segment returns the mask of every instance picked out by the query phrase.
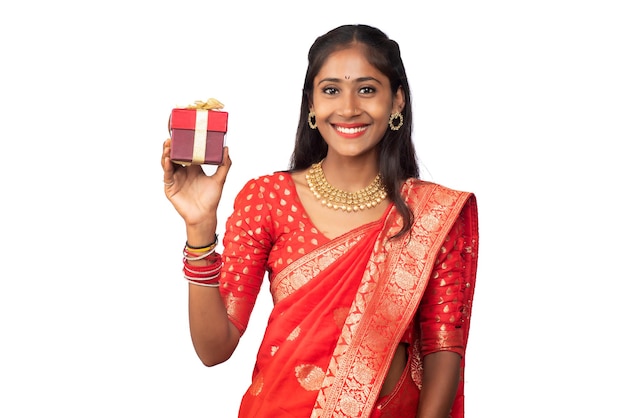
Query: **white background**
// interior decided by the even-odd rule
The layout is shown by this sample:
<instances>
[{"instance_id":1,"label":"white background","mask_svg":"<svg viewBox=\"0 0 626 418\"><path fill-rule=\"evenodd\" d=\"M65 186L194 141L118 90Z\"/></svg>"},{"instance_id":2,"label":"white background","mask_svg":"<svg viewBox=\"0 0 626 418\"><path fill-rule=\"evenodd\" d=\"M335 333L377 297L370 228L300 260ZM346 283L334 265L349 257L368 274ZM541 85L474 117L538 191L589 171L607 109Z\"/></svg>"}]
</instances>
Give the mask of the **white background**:
<instances>
[{"instance_id":1,"label":"white background","mask_svg":"<svg viewBox=\"0 0 626 418\"><path fill-rule=\"evenodd\" d=\"M621 1L472 1L410 2L344 1L280 2L269 1L85 2L59 1L4 2L0 9L0 115L2 138L0 244L0 417L234 417L247 384L270 304L265 286L248 331L231 361L213 368L204 368L194 354L188 333L186 285L181 277L181 250L185 240L183 223L164 196L160 159L170 108L200 99L218 98L230 113L228 140L234 162L220 209L221 224L231 211L233 197L247 179L287 167L295 133L308 48L317 36L343 23L366 23L379 27L400 43L413 94L416 144L425 179L476 193L479 205L481 240L474 316L467 357L467 418L622 416L624 314L624 175L622 146L626 137L626 15Z\"/></svg>"}]
</instances>

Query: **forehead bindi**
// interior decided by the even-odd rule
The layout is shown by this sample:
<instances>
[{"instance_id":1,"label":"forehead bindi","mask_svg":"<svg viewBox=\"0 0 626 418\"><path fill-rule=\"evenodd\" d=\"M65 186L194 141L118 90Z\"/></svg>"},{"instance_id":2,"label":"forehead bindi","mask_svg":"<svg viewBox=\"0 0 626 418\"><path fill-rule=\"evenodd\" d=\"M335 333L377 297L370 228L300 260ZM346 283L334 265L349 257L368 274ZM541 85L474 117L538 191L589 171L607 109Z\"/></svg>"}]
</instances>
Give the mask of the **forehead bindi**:
<instances>
[{"instance_id":1,"label":"forehead bindi","mask_svg":"<svg viewBox=\"0 0 626 418\"><path fill-rule=\"evenodd\" d=\"M382 73L368 61L363 49L359 47L350 47L350 48L338 50L329 55L315 78L315 85L325 80L337 82L358 82L365 79L372 79L382 84L388 81L386 76Z\"/></svg>"}]
</instances>

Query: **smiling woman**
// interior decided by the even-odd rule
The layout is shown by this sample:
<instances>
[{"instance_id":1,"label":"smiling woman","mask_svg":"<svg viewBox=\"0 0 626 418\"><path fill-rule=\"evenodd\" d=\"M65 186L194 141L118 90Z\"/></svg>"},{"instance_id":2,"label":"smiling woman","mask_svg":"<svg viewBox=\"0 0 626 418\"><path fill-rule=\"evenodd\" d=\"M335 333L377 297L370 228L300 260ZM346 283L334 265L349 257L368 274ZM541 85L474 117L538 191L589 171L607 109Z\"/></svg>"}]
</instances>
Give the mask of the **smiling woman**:
<instances>
[{"instance_id":1,"label":"smiling woman","mask_svg":"<svg viewBox=\"0 0 626 418\"><path fill-rule=\"evenodd\" d=\"M319 132L329 147L325 162L324 172L331 182L347 190L357 190L365 185L357 182L373 179L378 173L377 161L378 153L376 148L389 128L388 122L391 114L398 114L403 110L405 102L404 92L400 86L392 90L388 77L368 61L366 47L356 43L330 54L314 80L310 106L310 112L314 114ZM342 167L344 159L372 169L369 173L360 173L352 178L345 178L337 169Z\"/></svg>"},{"instance_id":2,"label":"smiling woman","mask_svg":"<svg viewBox=\"0 0 626 418\"><path fill-rule=\"evenodd\" d=\"M189 318L193 345L203 364L210 366L229 360L247 327L265 272L269 272L270 289L274 304L257 357L251 384L241 400L240 417L310 416L315 417L463 417L463 366L471 314L478 253L478 223L475 195L420 180L413 142L410 90L397 43L375 27L346 24L319 37L309 49L309 64L305 78L297 136L290 169L249 180L235 199L234 210L226 224L223 255L217 254L216 213L231 162L224 148L224 164L208 177L199 166L178 166L170 161L171 140L164 141L162 159L166 195L186 223L184 271L189 283Z\"/></svg>"}]
</instances>

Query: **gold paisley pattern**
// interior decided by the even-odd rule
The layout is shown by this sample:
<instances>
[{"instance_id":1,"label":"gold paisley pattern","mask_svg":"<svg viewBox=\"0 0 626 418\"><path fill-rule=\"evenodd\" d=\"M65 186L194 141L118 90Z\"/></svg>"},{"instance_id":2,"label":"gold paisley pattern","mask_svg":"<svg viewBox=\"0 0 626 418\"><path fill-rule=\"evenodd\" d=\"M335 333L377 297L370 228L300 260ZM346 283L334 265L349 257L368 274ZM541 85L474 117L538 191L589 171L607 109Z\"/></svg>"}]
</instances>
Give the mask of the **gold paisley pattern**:
<instances>
[{"instance_id":1,"label":"gold paisley pattern","mask_svg":"<svg viewBox=\"0 0 626 418\"><path fill-rule=\"evenodd\" d=\"M340 307L335 309L333 315L333 319L335 323L338 328L342 328L346 318L349 312L349 307L345 306L347 307Z\"/></svg>"},{"instance_id":2,"label":"gold paisley pattern","mask_svg":"<svg viewBox=\"0 0 626 418\"><path fill-rule=\"evenodd\" d=\"M249 392L254 396L258 396L262 391L264 383L263 375L259 374L257 375L256 375L249 389Z\"/></svg>"},{"instance_id":3,"label":"gold paisley pattern","mask_svg":"<svg viewBox=\"0 0 626 418\"><path fill-rule=\"evenodd\" d=\"M305 390L310 391L315 391L319 390L325 377L325 373L323 369L318 366L307 364L302 364L304 365L297 366L295 370L295 376L299 383Z\"/></svg>"},{"instance_id":4,"label":"gold paisley pattern","mask_svg":"<svg viewBox=\"0 0 626 418\"><path fill-rule=\"evenodd\" d=\"M287 341L293 341L297 339L300 334L301 330L301 329L298 325L287 337Z\"/></svg>"}]
</instances>

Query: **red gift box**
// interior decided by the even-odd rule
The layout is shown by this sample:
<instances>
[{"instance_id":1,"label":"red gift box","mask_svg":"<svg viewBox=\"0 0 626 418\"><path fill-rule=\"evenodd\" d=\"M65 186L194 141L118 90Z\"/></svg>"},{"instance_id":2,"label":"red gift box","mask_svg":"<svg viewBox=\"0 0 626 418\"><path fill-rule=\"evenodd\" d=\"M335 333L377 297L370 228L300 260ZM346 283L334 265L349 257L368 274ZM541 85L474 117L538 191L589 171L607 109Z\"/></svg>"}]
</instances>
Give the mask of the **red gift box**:
<instances>
[{"instance_id":1,"label":"red gift box","mask_svg":"<svg viewBox=\"0 0 626 418\"><path fill-rule=\"evenodd\" d=\"M170 120L171 146L170 157L172 161L179 164L188 165L194 164L198 165L202 164L221 165L223 157L223 150L228 121L228 112L223 111L187 108L174 108L171 113Z\"/></svg>"}]
</instances>

